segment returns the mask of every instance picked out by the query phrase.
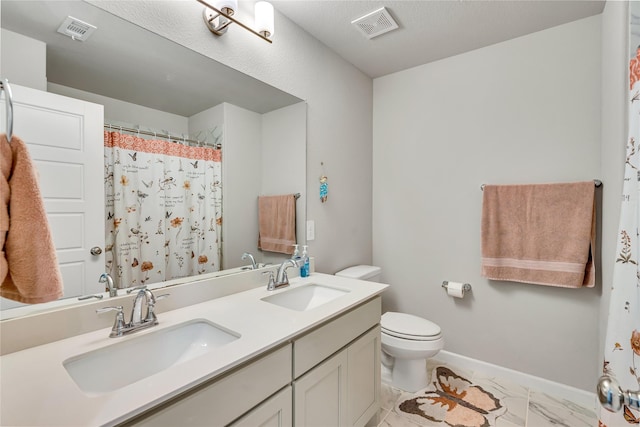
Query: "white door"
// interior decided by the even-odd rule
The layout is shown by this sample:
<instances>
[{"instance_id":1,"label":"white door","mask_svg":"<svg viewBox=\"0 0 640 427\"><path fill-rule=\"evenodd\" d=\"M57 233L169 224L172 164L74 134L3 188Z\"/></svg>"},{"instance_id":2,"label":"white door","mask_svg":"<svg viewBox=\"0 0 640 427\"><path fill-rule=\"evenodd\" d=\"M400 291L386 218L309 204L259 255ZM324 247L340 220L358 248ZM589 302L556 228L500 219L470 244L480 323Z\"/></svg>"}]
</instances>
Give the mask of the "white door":
<instances>
[{"instance_id":1,"label":"white door","mask_svg":"<svg viewBox=\"0 0 640 427\"><path fill-rule=\"evenodd\" d=\"M38 171L40 187L51 229L64 284L64 298L105 291L103 287L98 285L98 278L104 271L104 251L103 128L103 106L17 85L11 85L13 96L14 124L13 133L27 143L29 151ZM4 133L6 128L4 106L2 101L0 111L0 128ZM21 305L7 300L2 298L2 308ZM103 252L99 255L90 255L91 247L99 247Z\"/></svg>"}]
</instances>

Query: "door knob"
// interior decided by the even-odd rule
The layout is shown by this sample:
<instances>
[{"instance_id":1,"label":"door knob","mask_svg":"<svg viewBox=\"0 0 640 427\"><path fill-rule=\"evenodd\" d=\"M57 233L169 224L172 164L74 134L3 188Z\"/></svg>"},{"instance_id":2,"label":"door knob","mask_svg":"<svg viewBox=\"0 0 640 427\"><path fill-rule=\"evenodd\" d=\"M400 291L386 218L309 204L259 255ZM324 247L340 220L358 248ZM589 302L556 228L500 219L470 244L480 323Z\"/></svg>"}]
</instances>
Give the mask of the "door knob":
<instances>
[{"instance_id":1,"label":"door knob","mask_svg":"<svg viewBox=\"0 0 640 427\"><path fill-rule=\"evenodd\" d=\"M100 247L96 246L92 248L91 249L90 251L91 255L97 256L101 254L102 253L102 249Z\"/></svg>"}]
</instances>

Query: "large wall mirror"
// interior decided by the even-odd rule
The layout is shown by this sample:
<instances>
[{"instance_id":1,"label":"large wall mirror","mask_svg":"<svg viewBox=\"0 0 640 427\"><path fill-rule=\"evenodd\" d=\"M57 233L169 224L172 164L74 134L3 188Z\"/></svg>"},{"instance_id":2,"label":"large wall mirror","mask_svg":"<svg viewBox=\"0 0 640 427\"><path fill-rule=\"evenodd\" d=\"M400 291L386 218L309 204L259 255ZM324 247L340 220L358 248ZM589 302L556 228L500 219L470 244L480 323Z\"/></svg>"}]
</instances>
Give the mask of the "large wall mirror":
<instances>
[{"instance_id":1,"label":"large wall mirror","mask_svg":"<svg viewBox=\"0 0 640 427\"><path fill-rule=\"evenodd\" d=\"M300 99L226 66L82 1L37 1L3 0L0 4L2 26L0 76L8 79L15 89L14 132L38 150L38 142L22 137L36 128L44 138L55 133L53 127L26 125L24 109L32 101L20 101L24 94L48 93L98 105L102 107L97 145L103 150L103 131L116 132L138 137L147 132L147 140L169 134L177 145L191 138L211 147L221 143L222 162L221 171L222 217L219 234L221 258L214 275L240 272L251 263L243 254L248 251L260 263L276 263L288 256L258 250L258 195L299 194L296 204L296 231L298 243L304 244L304 226L306 219L306 104ZM103 292L104 284L98 284L99 274L93 274L68 287L67 272L63 269L65 285L65 304L80 304L78 296ZM86 41L80 41L57 31L69 16L97 27ZM102 253L88 262L104 272L109 254L103 233L101 241L79 243L72 249L88 251L95 246L103 249ZM105 192L105 173L110 167L105 153L106 162L85 179L84 185L97 185ZM86 227L103 230L113 214L107 209L95 218L86 215L83 219ZM67 232L56 223L53 235L57 250L64 252L75 231ZM2 319L34 311L2 298ZM144 181L147 188L138 189L139 197L147 196L161 184L161 179ZM60 306L62 301L28 307L39 311ZM198 161L180 163L180 168L198 168ZM152 222L157 216L149 212L144 218ZM127 262L144 262L131 255ZM49 182L58 179L55 174L48 177ZM186 277L177 282L183 282L194 278ZM124 286L136 286L142 283L136 282ZM134 226L126 232L136 232Z\"/></svg>"}]
</instances>

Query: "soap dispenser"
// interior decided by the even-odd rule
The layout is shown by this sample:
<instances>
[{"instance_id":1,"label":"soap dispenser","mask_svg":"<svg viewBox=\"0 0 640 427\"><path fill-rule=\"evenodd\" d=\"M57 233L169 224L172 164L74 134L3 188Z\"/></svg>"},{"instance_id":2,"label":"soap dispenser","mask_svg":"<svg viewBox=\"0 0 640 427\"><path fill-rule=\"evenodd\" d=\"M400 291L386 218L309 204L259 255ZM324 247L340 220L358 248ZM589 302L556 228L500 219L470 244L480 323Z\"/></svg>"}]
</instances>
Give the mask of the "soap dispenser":
<instances>
[{"instance_id":1,"label":"soap dispenser","mask_svg":"<svg viewBox=\"0 0 640 427\"><path fill-rule=\"evenodd\" d=\"M300 268L300 276L303 277L308 277L309 275L310 265L308 252L307 245L303 245L303 249L302 256L303 265Z\"/></svg>"},{"instance_id":2,"label":"soap dispenser","mask_svg":"<svg viewBox=\"0 0 640 427\"><path fill-rule=\"evenodd\" d=\"M300 259L299 246L298 244L294 244L294 249L291 259L296 260L296 261Z\"/></svg>"}]
</instances>

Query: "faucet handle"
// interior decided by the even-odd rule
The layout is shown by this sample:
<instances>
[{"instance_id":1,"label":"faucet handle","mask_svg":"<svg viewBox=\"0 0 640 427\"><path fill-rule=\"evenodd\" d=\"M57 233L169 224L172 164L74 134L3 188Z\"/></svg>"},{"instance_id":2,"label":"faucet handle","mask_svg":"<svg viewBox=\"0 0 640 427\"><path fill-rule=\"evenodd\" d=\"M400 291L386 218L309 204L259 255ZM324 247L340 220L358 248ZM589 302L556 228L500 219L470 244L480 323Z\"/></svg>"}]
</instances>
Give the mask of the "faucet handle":
<instances>
[{"instance_id":1,"label":"faucet handle","mask_svg":"<svg viewBox=\"0 0 640 427\"><path fill-rule=\"evenodd\" d=\"M110 311L117 311L116 317L113 325L112 330L109 336L111 337L115 337L123 335L123 332L126 327L126 324L124 319L123 306L110 306L106 307L95 310L98 314Z\"/></svg>"},{"instance_id":2,"label":"faucet handle","mask_svg":"<svg viewBox=\"0 0 640 427\"><path fill-rule=\"evenodd\" d=\"M275 282L274 275L273 271L269 270L268 271L264 271L263 270L262 275L269 275L269 279L267 287L267 290L274 290L275 288Z\"/></svg>"},{"instance_id":3,"label":"faucet handle","mask_svg":"<svg viewBox=\"0 0 640 427\"><path fill-rule=\"evenodd\" d=\"M97 309L96 308L96 313L100 314L101 313L112 311L118 311L120 314L123 310L123 306L109 306Z\"/></svg>"},{"instance_id":4,"label":"faucet handle","mask_svg":"<svg viewBox=\"0 0 640 427\"><path fill-rule=\"evenodd\" d=\"M151 322L157 325L157 317L155 314L155 305L156 301L164 299L170 296L170 294L164 294L156 296L149 290L147 290L148 294L147 307L147 313L144 322Z\"/></svg>"},{"instance_id":5,"label":"faucet handle","mask_svg":"<svg viewBox=\"0 0 640 427\"><path fill-rule=\"evenodd\" d=\"M135 291L141 290L145 290L147 287L147 285L142 285L127 289L126 292L128 294L130 294Z\"/></svg>"},{"instance_id":6,"label":"faucet handle","mask_svg":"<svg viewBox=\"0 0 640 427\"><path fill-rule=\"evenodd\" d=\"M92 295L87 295L76 298L81 301L83 300L87 300L93 298L100 299L104 298L102 294L96 294Z\"/></svg>"},{"instance_id":7,"label":"faucet handle","mask_svg":"<svg viewBox=\"0 0 640 427\"><path fill-rule=\"evenodd\" d=\"M169 297L172 294L160 294L162 295L155 296L155 301L161 300Z\"/></svg>"}]
</instances>

